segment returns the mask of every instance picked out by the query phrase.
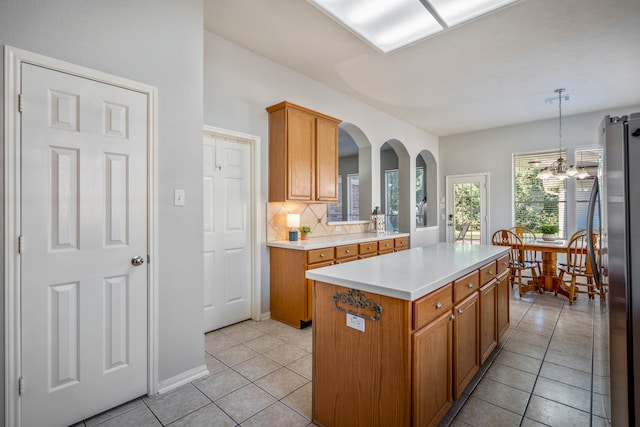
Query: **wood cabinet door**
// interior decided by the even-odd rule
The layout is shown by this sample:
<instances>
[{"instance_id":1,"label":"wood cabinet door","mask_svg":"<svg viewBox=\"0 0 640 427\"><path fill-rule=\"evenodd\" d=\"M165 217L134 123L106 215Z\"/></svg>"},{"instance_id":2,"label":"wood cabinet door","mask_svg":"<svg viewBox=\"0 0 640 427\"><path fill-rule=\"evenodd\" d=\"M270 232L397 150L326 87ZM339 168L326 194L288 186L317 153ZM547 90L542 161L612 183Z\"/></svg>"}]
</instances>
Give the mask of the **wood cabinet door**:
<instances>
[{"instance_id":1,"label":"wood cabinet door","mask_svg":"<svg viewBox=\"0 0 640 427\"><path fill-rule=\"evenodd\" d=\"M508 270L505 270L497 279L497 326L498 340L505 333L509 326L509 306L510 302L509 295L510 290L509 283L509 277Z\"/></svg>"},{"instance_id":2,"label":"wood cabinet door","mask_svg":"<svg viewBox=\"0 0 640 427\"><path fill-rule=\"evenodd\" d=\"M454 398L456 399L460 396L475 374L479 369L480 364L479 359L479 300L478 291L474 293L461 302L454 306L454 312L455 318L454 322L453 343L454 377Z\"/></svg>"},{"instance_id":3,"label":"wood cabinet door","mask_svg":"<svg viewBox=\"0 0 640 427\"><path fill-rule=\"evenodd\" d=\"M484 363L497 344L497 283L495 279L480 289L480 364Z\"/></svg>"},{"instance_id":4,"label":"wood cabinet door","mask_svg":"<svg viewBox=\"0 0 640 427\"><path fill-rule=\"evenodd\" d=\"M412 367L413 371L412 392L412 416L414 426L435 426L446 415L452 404L452 347L453 325L451 312L449 311L413 334L412 339Z\"/></svg>"},{"instance_id":5,"label":"wood cabinet door","mask_svg":"<svg viewBox=\"0 0 640 427\"><path fill-rule=\"evenodd\" d=\"M316 122L316 167L315 171L316 179L316 200L334 203L338 201L338 190L337 186L338 166L338 123L322 118L318 118Z\"/></svg>"},{"instance_id":6,"label":"wood cabinet door","mask_svg":"<svg viewBox=\"0 0 640 427\"><path fill-rule=\"evenodd\" d=\"M287 109L287 141L286 145L287 159L287 200L306 201L310 201L315 200L315 145L316 121L314 116L305 112L294 109ZM282 171L270 171L270 173L282 173Z\"/></svg>"}]
</instances>

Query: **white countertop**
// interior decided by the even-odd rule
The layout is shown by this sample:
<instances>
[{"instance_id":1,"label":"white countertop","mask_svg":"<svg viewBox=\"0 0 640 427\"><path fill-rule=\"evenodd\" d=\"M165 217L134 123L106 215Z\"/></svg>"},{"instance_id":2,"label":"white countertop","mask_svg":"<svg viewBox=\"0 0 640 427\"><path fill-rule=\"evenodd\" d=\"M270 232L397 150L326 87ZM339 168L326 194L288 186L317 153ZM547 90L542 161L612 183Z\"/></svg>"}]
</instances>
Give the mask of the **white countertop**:
<instances>
[{"instance_id":1,"label":"white countertop","mask_svg":"<svg viewBox=\"0 0 640 427\"><path fill-rule=\"evenodd\" d=\"M443 243L426 246L365 259L306 271L306 278L405 300L413 301L494 260L509 253L509 248L499 246Z\"/></svg>"},{"instance_id":2,"label":"white countertop","mask_svg":"<svg viewBox=\"0 0 640 427\"><path fill-rule=\"evenodd\" d=\"M334 246L341 245L362 243L400 237L409 237L410 233L354 233L350 234L329 236L317 237L311 237L306 240L291 241L285 240L267 242L267 247L278 247L287 249L306 250L317 249Z\"/></svg>"}]
</instances>

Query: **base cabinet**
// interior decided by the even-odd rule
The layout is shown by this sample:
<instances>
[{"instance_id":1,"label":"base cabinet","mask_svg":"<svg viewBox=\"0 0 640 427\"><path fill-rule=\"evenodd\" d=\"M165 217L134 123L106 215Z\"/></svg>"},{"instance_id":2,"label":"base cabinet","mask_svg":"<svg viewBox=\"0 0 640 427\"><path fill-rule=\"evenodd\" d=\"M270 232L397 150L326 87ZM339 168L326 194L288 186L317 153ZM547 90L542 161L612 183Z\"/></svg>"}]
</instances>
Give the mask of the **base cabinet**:
<instances>
[{"instance_id":1,"label":"base cabinet","mask_svg":"<svg viewBox=\"0 0 640 427\"><path fill-rule=\"evenodd\" d=\"M480 366L479 355L479 300L478 291L474 293L461 302L455 305L453 311L455 316L453 329L454 391L454 400L459 397L478 371Z\"/></svg>"},{"instance_id":2,"label":"base cabinet","mask_svg":"<svg viewBox=\"0 0 640 427\"><path fill-rule=\"evenodd\" d=\"M412 357L413 367L412 398L412 414L414 426L436 426L446 414L451 407L453 401L452 396L452 371L453 321L451 312L447 312L412 335Z\"/></svg>"}]
</instances>

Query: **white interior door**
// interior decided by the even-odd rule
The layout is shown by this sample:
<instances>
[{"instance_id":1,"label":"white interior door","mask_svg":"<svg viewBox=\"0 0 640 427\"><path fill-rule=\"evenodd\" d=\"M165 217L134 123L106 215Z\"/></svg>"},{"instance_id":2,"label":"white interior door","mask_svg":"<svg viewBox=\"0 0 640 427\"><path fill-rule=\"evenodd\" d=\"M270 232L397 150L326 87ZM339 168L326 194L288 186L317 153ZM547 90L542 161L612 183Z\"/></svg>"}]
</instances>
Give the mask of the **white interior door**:
<instances>
[{"instance_id":1,"label":"white interior door","mask_svg":"<svg viewBox=\"0 0 640 427\"><path fill-rule=\"evenodd\" d=\"M203 143L204 175L203 187L204 223L204 328L206 332L251 318L252 272L251 219L251 158L250 145L229 137L205 135Z\"/></svg>"},{"instance_id":2,"label":"white interior door","mask_svg":"<svg viewBox=\"0 0 640 427\"><path fill-rule=\"evenodd\" d=\"M489 244L488 232L489 225L488 197L489 191L488 174L479 174L477 175L459 175L446 177L447 197L447 242L474 244Z\"/></svg>"},{"instance_id":3,"label":"white interior door","mask_svg":"<svg viewBox=\"0 0 640 427\"><path fill-rule=\"evenodd\" d=\"M22 149L21 182L22 188L21 247L22 375L24 382L22 397L22 426L65 426L147 393L147 147L147 99L144 94L24 63L22 67ZM141 257L144 265L134 266L133 257Z\"/></svg>"}]
</instances>

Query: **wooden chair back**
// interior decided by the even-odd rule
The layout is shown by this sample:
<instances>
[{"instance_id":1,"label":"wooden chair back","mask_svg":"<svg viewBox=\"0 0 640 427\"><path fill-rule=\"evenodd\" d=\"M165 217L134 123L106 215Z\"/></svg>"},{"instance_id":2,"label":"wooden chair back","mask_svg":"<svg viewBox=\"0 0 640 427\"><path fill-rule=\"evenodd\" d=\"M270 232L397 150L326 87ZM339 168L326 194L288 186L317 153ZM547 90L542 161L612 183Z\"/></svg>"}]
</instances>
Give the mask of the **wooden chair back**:
<instances>
[{"instance_id":1,"label":"wooden chair back","mask_svg":"<svg viewBox=\"0 0 640 427\"><path fill-rule=\"evenodd\" d=\"M510 254L510 258L512 263L524 263L524 246L521 238L517 234L510 230L503 229L495 232L492 237L492 245L507 246L511 247Z\"/></svg>"}]
</instances>

